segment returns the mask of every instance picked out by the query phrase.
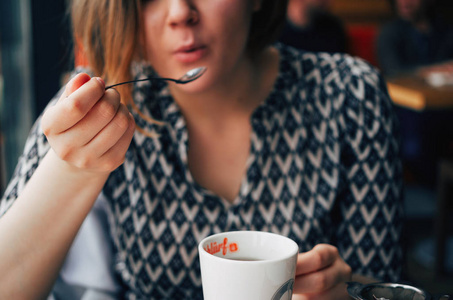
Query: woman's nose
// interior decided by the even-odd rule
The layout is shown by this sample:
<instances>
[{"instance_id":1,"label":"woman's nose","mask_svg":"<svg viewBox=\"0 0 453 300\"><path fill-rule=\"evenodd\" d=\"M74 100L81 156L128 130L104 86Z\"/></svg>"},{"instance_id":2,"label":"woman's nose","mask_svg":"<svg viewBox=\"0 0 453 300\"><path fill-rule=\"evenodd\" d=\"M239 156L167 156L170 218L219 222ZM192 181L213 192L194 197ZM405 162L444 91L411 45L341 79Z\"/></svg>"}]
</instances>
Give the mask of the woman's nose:
<instances>
[{"instance_id":1,"label":"woman's nose","mask_svg":"<svg viewBox=\"0 0 453 300\"><path fill-rule=\"evenodd\" d=\"M173 26L182 25L192 25L197 23L199 19L198 12L192 0L168 0L169 2L168 22Z\"/></svg>"}]
</instances>

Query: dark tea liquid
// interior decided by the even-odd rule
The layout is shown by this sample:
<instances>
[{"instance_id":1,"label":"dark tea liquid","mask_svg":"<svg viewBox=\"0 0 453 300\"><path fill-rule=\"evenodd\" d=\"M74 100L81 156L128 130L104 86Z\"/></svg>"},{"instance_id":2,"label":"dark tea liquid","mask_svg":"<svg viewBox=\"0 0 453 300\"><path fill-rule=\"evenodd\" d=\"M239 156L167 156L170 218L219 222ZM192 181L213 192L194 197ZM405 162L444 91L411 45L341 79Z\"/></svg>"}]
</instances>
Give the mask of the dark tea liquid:
<instances>
[{"instance_id":1,"label":"dark tea liquid","mask_svg":"<svg viewBox=\"0 0 453 300\"><path fill-rule=\"evenodd\" d=\"M229 260L244 261L262 261L263 259L254 258L248 257L239 257L235 258L228 258Z\"/></svg>"}]
</instances>

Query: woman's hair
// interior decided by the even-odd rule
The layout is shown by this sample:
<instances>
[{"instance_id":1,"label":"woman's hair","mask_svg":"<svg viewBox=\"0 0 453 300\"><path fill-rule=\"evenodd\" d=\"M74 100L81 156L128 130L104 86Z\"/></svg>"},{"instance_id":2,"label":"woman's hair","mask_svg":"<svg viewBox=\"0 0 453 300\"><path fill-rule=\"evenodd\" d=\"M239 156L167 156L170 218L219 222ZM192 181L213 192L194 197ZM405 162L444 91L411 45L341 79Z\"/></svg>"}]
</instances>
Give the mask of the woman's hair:
<instances>
[{"instance_id":1,"label":"woman's hair","mask_svg":"<svg viewBox=\"0 0 453 300\"><path fill-rule=\"evenodd\" d=\"M107 83L115 83L130 80L130 73L131 63L137 55L139 41L140 7L140 0L72 0L71 5L71 13L73 36L77 50L86 60L89 67L95 76L102 76ZM126 95L130 95L130 87L127 85L116 88L120 93ZM125 99L126 104L131 100Z\"/></svg>"},{"instance_id":2,"label":"woman's hair","mask_svg":"<svg viewBox=\"0 0 453 300\"><path fill-rule=\"evenodd\" d=\"M140 17L141 4L142 0L72 0L71 9L72 26L74 39L78 49L86 59L89 66L96 76L102 76L107 83L113 83L131 80L131 64L134 60L140 58L140 25L142 21ZM284 22L286 13L287 0L262 0L262 8L253 15L250 32L248 48L250 52L254 53L258 52L271 43L275 41ZM125 104L133 104L130 99L131 91L129 85L124 85L117 88L122 95L127 97L122 97Z\"/></svg>"},{"instance_id":3,"label":"woman's hair","mask_svg":"<svg viewBox=\"0 0 453 300\"><path fill-rule=\"evenodd\" d=\"M253 53L261 50L275 41L278 37L286 19L286 13L288 0L262 0L261 9L253 15L249 37L248 48Z\"/></svg>"}]
</instances>

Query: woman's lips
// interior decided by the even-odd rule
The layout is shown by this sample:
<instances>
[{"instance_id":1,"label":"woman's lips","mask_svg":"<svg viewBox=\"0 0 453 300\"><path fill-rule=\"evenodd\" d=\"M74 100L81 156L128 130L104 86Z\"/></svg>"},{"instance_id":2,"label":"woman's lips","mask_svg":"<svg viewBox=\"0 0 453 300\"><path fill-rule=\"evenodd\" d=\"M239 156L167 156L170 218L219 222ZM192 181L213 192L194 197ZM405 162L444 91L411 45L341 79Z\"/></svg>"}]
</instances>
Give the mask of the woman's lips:
<instances>
[{"instance_id":1,"label":"woman's lips","mask_svg":"<svg viewBox=\"0 0 453 300\"><path fill-rule=\"evenodd\" d=\"M207 50L206 47L200 46L198 47L183 47L174 52L174 55L175 59L183 63L190 63L195 62L201 59L205 54Z\"/></svg>"}]
</instances>

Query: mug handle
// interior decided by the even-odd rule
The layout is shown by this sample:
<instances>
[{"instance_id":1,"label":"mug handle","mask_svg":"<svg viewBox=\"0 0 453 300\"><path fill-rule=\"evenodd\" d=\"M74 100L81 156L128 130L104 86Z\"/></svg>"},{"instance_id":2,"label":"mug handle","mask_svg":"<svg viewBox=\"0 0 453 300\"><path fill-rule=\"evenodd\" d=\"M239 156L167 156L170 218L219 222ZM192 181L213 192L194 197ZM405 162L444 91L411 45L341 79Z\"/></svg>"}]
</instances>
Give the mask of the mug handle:
<instances>
[{"instance_id":1,"label":"mug handle","mask_svg":"<svg viewBox=\"0 0 453 300\"><path fill-rule=\"evenodd\" d=\"M356 282L347 282L347 290L350 296L353 298L357 300L361 300L359 293L360 290L363 286L363 284ZM441 300L445 300L443 299L438 299Z\"/></svg>"}]
</instances>

